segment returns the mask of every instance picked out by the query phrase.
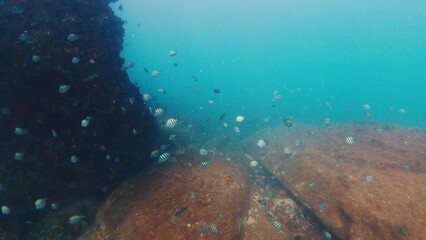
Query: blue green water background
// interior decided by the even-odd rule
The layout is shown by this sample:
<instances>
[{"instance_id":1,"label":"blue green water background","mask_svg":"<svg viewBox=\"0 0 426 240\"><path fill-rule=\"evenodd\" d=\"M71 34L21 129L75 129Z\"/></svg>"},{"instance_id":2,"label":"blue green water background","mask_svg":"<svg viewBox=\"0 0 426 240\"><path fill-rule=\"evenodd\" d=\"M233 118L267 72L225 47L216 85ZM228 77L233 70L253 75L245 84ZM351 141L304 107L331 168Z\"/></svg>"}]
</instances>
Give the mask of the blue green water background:
<instances>
[{"instance_id":1,"label":"blue green water background","mask_svg":"<svg viewBox=\"0 0 426 240\"><path fill-rule=\"evenodd\" d=\"M244 115L246 130L264 125L263 118L270 118L269 124L278 124L281 117L293 117L296 122L322 124L323 118L328 117L333 122L362 121L368 120L420 127L426 127L426 1L343 1L322 0L316 1L242 0L122 0L111 5L117 15L126 21L125 47L122 53L126 60L136 63L134 68L128 70L130 78L141 87L141 93L151 93L155 99L148 104L153 108L166 107L169 116L177 117L184 123L205 130L221 128L224 121L233 126L237 115ZM160 76L156 78L149 76L154 69L160 70ZM283 96L280 100L273 100L275 89ZM168 56L169 50L177 50L177 55L173 57ZM158 93L157 88L165 88L167 93L163 95ZM227 113L223 122L218 120L222 113ZM370 104L371 110L365 111L363 104ZM213 88L221 88L220 95L213 92ZM368 118L364 117L367 111L372 115ZM193 81L193 76L197 77L198 81ZM118 10L120 4L124 9ZM144 68L150 72L145 74Z\"/></svg>"}]
</instances>

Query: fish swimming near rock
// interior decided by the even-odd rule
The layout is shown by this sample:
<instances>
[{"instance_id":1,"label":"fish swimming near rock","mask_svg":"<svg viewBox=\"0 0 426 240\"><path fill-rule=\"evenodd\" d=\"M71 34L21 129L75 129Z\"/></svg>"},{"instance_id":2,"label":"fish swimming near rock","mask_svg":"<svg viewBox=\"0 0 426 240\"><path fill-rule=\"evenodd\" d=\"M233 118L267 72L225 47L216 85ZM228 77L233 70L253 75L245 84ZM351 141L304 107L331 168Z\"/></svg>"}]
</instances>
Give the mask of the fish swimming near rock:
<instances>
[{"instance_id":1,"label":"fish swimming near rock","mask_svg":"<svg viewBox=\"0 0 426 240\"><path fill-rule=\"evenodd\" d=\"M159 117L163 115L165 111L166 110L162 108L159 108L155 109L153 116L154 114L155 117Z\"/></svg>"},{"instance_id":2,"label":"fish swimming near rock","mask_svg":"<svg viewBox=\"0 0 426 240\"><path fill-rule=\"evenodd\" d=\"M158 163L163 163L165 162L170 158L171 154L172 153L167 152L162 154L161 154L158 159Z\"/></svg>"},{"instance_id":3,"label":"fish swimming near rock","mask_svg":"<svg viewBox=\"0 0 426 240\"><path fill-rule=\"evenodd\" d=\"M308 187L306 188L310 189L314 188L318 183L319 182L312 182L306 186Z\"/></svg>"},{"instance_id":4,"label":"fish swimming near rock","mask_svg":"<svg viewBox=\"0 0 426 240\"><path fill-rule=\"evenodd\" d=\"M293 126L293 120L291 119L284 119L284 125L288 127L289 128Z\"/></svg>"},{"instance_id":5,"label":"fish swimming near rock","mask_svg":"<svg viewBox=\"0 0 426 240\"><path fill-rule=\"evenodd\" d=\"M7 206L1 206L1 213L4 215L9 215L11 212L10 208Z\"/></svg>"},{"instance_id":6,"label":"fish swimming near rock","mask_svg":"<svg viewBox=\"0 0 426 240\"><path fill-rule=\"evenodd\" d=\"M271 220L270 222L273 228L277 230L282 230L282 224L276 220Z\"/></svg>"},{"instance_id":7,"label":"fish swimming near rock","mask_svg":"<svg viewBox=\"0 0 426 240\"><path fill-rule=\"evenodd\" d=\"M403 236L406 238L408 237L408 232L401 226L398 227L398 232Z\"/></svg>"},{"instance_id":8,"label":"fish swimming near rock","mask_svg":"<svg viewBox=\"0 0 426 240\"><path fill-rule=\"evenodd\" d=\"M41 199L37 199L34 204L35 205L35 209L38 210L40 210L44 208L46 204L47 200L46 198L39 198Z\"/></svg>"},{"instance_id":9,"label":"fish swimming near rock","mask_svg":"<svg viewBox=\"0 0 426 240\"><path fill-rule=\"evenodd\" d=\"M174 216L178 216L183 214L188 208L189 207L183 207L176 209L174 213Z\"/></svg>"},{"instance_id":10,"label":"fish swimming near rock","mask_svg":"<svg viewBox=\"0 0 426 240\"><path fill-rule=\"evenodd\" d=\"M210 165L210 161L208 160L206 161L205 161L201 163L201 167L208 167Z\"/></svg>"},{"instance_id":11,"label":"fish swimming near rock","mask_svg":"<svg viewBox=\"0 0 426 240\"><path fill-rule=\"evenodd\" d=\"M160 152L158 149L153 150L150 154L150 158L155 158L159 156Z\"/></svg>"},{"instance_id":12,"label":"fish swimming near rock","mask_svg":"<svg viewBox=\"0 0 426 240\"><path fill-rule=\"evenodd\" d=\"M64 85L59 86L58 92L61 94L64 94L70 90L70 85L68 85L64 84Z\"/></svg>"},{"instance_id":13,"label":"fish swimming near rock","mask_svg":"<svg viewBox=\"0 0 426 240\"><path fill-rule=\"evenodd\" d=\"M67 36L67 40L71 42L75 42L79 40L80 40L81 37L79 35L72 33L71 33Z\"/></svg>"},{"instance_id":14,"label":"fish swimming near rock","mask_svg":"<svg viewBox=\"0 0 426 240\"><path fill-rule=\"evenodd\" d=\"M355 138L351 136L349 136L345 138L345 143L351 145L355 143Z\"/></svg>"},{"instance_id":15,"label":"fish swimming near rock","mask_svg":"<svg viewBox=\"0 0 426 240\"><path fill-rule=\"evenodd\" d=\"M81 222L84 217L85 219L85 216L79 215L74 215L70 217L69 216L68 223L71 224L77 224Z\"/></svg>"},{"instance_id":16,"label":"fish swimming near rock","mask_svg":"<svg viewBox=\"0 0 426 240\"><path fill-rule=\"evenodd\" d=\"M23 9L25 8L19 5L12 5L10 6L5 8L4 11L6 14L13 15L18 15L23 13L25 9Z\"/></svg>"},{"instance_id":17,"label":"fish swimming near rock","mask_svg":"<svg viewBox=\"0 0 426 240\"><path fill-rule=\"evenodd\" d=\"M171 118L167 120L165 124L166 127L169 128L173 128L177 125L178 121L177 119Z\"/></svg>"},{"instance_id":18,"label":"fish swimming near rock","mask_svg":"<svg viewBox=\"0 0 426 240\"><path fill-rule=\"evenodd\" d=\"M17 135L22 136L28 134L29 131L28 130L23 128L17 128L19 127L15 128L14 133Z\"/></svg>"},{"instance_id":19,"label":"fish swimming near rock","mask_svg":"<svg viewBox=\"0 0 426 240\"><path fill-rule=\"evenodd\" d=\"M152 77L158 77L160 74L161 73L157 70L153 70L151 74Z\"/></svg>"},{"instance_id":20,"label":"fish swimming near rock","mask_svg":"<svg viewBox=\"0 0 426 240\"><path fill-rule=\"evenodd\" d=\"M211 231L215 233L219 233L219 231L218 227L214 224L209 224L208 227L210 227Z\"/></svg>"}]
</instances>

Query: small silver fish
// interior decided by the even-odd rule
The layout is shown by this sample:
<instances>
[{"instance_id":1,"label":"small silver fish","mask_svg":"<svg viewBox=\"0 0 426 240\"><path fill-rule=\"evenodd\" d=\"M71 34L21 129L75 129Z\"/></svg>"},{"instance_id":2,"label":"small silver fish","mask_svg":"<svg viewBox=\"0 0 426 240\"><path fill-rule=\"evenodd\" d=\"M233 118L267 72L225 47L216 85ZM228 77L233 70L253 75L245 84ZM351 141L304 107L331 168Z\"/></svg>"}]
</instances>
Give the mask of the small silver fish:
<instances>
[{"instance_id":1,"label":"small silver fish","mask_svg":"<svg viewBox=\"0 0 426 240\"><path fill-rule=\"evenodd\" d=\"M153 116L154 115L156 117L160 117L164 114L165 110L162 108L159 108L155 109Z\"/></svg>"},{"instance_id":2,"label":"small silver fish","mask_svg":"<svg viewBox=\"0 0 426 240\"><path fill-rule=\"evenodd\" d=\"M156 149L154 150L150 153L150 157L153 158L155 158L159 156L160 152L160 151Z\"/></svg>"},{"instance_id":3,"label":"small silver fish","mask_svg":"<svg viewBox=\"0 0 426 240\"><path fill-rule=\"evenodd\" d=\"M62 85L60 86L59 87L59 91L58 89L59 93L63 94L69 91L70 89L70 85Z\"/></svg>"},{"instance_id":4,"label":"small silver fish","mask_svg":"<svg viewBox=\"0 0 426 240\"><path fill-rule=\"evenodd\" d=\"M73 64L78 64L80 61L81 60L77 57L73 57L71 61Z\"/></svg>"},{"instance_id":5,"label":"small silver fish","mask_svg":"<svg viewBox=\"0 0 426 240\"><path fill-rule=\"evenodd\" d=\"M24 32L25 33L21 33L18 38L19 40L23 42L30 41L32 38L28 33Z\"/></svg>"},{"instance_id":6,"label":"small silver fish","mask_svg":"<svg viewBox=\"0 0 426 240\"><path fill-rule=\"evenodd\" d=\"M350 145L355 143L355 138L351 136L349 136L345 138L345 143Z\"/></svg>"},{"instance_id":7,"label":"small silver fish","mask_svg":"<svg viewBox=\"0 0 426 240\"><path fill-rule=\"evenodd\" d=\"M121 70L126 71L131 68L135 66L136 65L132 62L127 62L129 63L124 63L121 68Z\"/></svg>"},{"instance_id":8,"label":"small silver fish","mask_svg":"<svg viewBox=\"0 0 426 240\"><path fill-rule=\"evenodd\" d=\"M14 159L17 160L23 160L23 159L25 155L25 153L21 152L16 152L15 155Z\"/></svg>"},{"instance_id":9,"label":"small silver fish","mask_svg":"<svg viewBox=\"0 0 426 240\"><path fill-rule=\"evenodd\" d=\"M215 224L211 224L207 225L209 226L212 231L212 232L217 233L219 232L219 230Z\"/></svg>"},{"instance_id":10,"label":"small silver fish","mask_svg":"<svg viewBox=\"0 0 426 240\"><path fill-rule=\"evenodd\" d=\"M159 88L158 91L159 93L164 94L166 93L166 90L162 88Z\"/></svg>"},{"instance_id":11,"label":"small silver fish","mask_svg":"<svg viewBox=\"0 0 426 240\"><path fill-rule=\"evenodd\" d=\"M9 109L7 108L0 108L0 112L4 115L10 115L11 114Z\"/></svg>"},{"instance_id":12,"label":"small silver fish","mask_svg":"<svg viewBox=\"0 0 426 240\"><path fill-rule=\"evenodd\" d=\"M201 167L208 167L210 165L210 161L205 161L201 163Z\"/></svg>"},{"instance_id":13,"label":"small silver fish","mask_svg":"<svg viewBox=\"0 0 426 240\"><path fill-rule=\"evenodd\" d=\"M28 134L29 131L27 129L19 128L15 128L14 132L16 135L20 135L20 136Z\"/></svg>"},{"instance_id":14,"label":"small silver fish","mask_svg":"<svg viewBox=\"0 0 426 240\"><path fill-rule=\"evenodd\" d=\"M70 217L69 216L68 223L71 224L77 224L81 222L81 220L86 216L78 215L74 215Z\"/></svg>"},{"instance_id":15,"label":"small silver fish","mask_svg":"<svg viewBox=\"0 0 426 240\"><path fill-rule=\"evenodd\" d=\"M41 61L41 57L37 55L33 55L31 59L32 61L32 62L36 63Z\"/></svg>"},{"instance_id":16,"label":"small silver fish","mask_svg":"<svg viewBox=\"0 0 426 240\"><path fill-rule=\"evenodd\" d=\"M34 204L35 205L35 209L38 210L40 210L44 208L46 204L47 200L46 198L39 198L41 199L37 199Z\"/></svg>"},{"instance_id":17,"label":"small silver fish","mask_svg":"<svg viewBox=\"0 0 426 240\"><path fill-rule=\"evenodd\" d=\"M318 183L319 182L312 182L306 186L308 187L306 188L310 189L314 188Z\"/></svg>"},{"instance_id":18,"label":"small silver fish","mask_svg":"<svg viewBox=\"0 0 426 240\"><path fill-rule=\"evenodd\" d=\"M135 98L133 97L129 97L131 98L128 98L130 104L133 105L134 103Z\"/></svg>"},{"instance_id":19,"label":"small silver fish","mask_svg":"<svg viewBox=\"0 0 426 240\"><path fill-rule=\"evenodd\" d=\"M153 77L158 77L160 73L158 70L153 70L152 74L150 75Z\"/></svg>"},{"instance_id":20,"label":"small silver fish","mask_svg":"<svg viewBox=\"0 0 426 240\"><path fill-rule=\"evenodd\" d=\"M90 122L87 118L85 120L84 118L81 122L81 127L85 128L89 126Z\"/></svg>"},{"instance_id":21,"label":"small silver fish","mask_svg":"<svg viewBox=\"0 0 426 240\"><path fill-rule=\"evenodd\" d=\"M381 128L375 128L376 133L381 134L383 133L383 129Z\"/></svg>"},{"instance_id":22,"label":"small silver fish","mask_svg":"<svg viewBox=\"0 0 426 240\"><path fill-rule=\"evenodd\" d=\"M72 33L71 33L67 36L67 40L71 42L74 42L80 40L81 37L79 35Z\"/></svg>"},{"instance_id":23,"label":"small silver fish","mask_svg":"<svg viewBox=\"0 0 426 240\"><path fill-rule=\"evenodd\" d=\"M10 208L7 206L1 206L1 213L4 215L9 215L11 212Z\"/></svg>"},{"instance_id":24,"label":"small silver fish","mask_svg":"<svg viewBox=\"0 0 426 240\"><path fill-rule=\"evenodd\" d=\"M175 141L177 139L177 135L175 134L171 134L168 140L173 141Z\"/></svg>"},{"instance_id":25,"label":"small silver fish","mask_svg":"<svg viewBox=\"0 0 426 240\"><path fill-rule=\"evenodd\" d=\"M57 136L57 133L55 129L52 129L52 136L56 138L57 138L58 134Z\"/></svg>"},{"instance_id":26,"label":"small silver fish","mask_svg":"<svg viewBox=\"0 0 426 240\"><path fill-rule=\"evenodd\" d=\"M18 15L23 13L25 9L24 8L24 7L17 5L11 5L11 6L5 9L6 14L14 15Z\"/></svg>"},{"instance_id":27,"label":"small silver fish","mask_svg":"<svg viewBox=\"0 0 426 240\"><path fill-rule=\"evenodd\" d=\"M282 230L282 224L276 220L271 220L271 225L272 225L274 229L278 230Z\"/></svg>"},{"instance_id":28,"label":"small silver fish","mask_svg":"<svg viewBox=\"0 0 426 240\"><path fill-rule=\"evenodd\" d=\"M70 157L70 162L74 164L78 162L79 160L79 158L74 155Z\"/></svg>"},{"instance_id":29,"label":"small silver fish","mask_svg":"<svg viewBox=\"0 0 426 240\"><path fill-rule=\"evenodd\" d=\"M172 153L167 152L162 154L161 154L158 159L158 163L163 163L165 162L170 158L171 154Z\"/></svg>"},{"instance_id":30,"label":"small silver fish","mask_svg":"<svg viewBox=\"0 0 426 240\"><path fill-rule=\"evenodd\" d=\"M150 94L146 93L144 93L143 96L142 95L144 101L148 101L152 99L152 96Z\"/></svg>"},{"instance_id":31,"label":"small silver fish","mask_svg":"<svg viewBox=\"0 0 426 240\"><path fill-rule=\"evenodd\" d=\"M173 128L177 125L178 121L177 119L171 118L167 120L165 126L168 128Z\"/></svg>"},{"instance_id":32,"label":"small silver fish","mask_svg":"<svg viewBox=\"0 0 426 240\"><path fill-rule=\"evenodd\" d=\"M59 204L57 203L52 203L51 205L51 209L54 210L58 210L59 208Z\"/></svg>"}]
</instances>

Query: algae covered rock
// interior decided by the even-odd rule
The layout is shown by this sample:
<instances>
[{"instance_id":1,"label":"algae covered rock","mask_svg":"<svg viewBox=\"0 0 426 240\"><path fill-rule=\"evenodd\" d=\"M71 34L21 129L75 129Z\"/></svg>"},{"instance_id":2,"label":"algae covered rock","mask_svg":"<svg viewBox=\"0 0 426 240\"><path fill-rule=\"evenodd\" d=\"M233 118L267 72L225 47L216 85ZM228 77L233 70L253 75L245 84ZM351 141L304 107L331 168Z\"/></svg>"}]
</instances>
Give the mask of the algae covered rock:
<instances>
[{"instance_id":1,"label":"algae covered rock","mask_svg":"<svg viewBox=\"0 0 426 240\"><path fill-rule=\"evenodd\" d=\"M185 159L189 159L187 154L185 157L181 156L176 164L164 165L159 166L128 181L112 193L100 209L96 221L95 227L79 238L80 240L91 239L116 239L196 239L200 237L204 239L237 239L241 237L242 231L241 225L247 209L249 188L246 177L245 168L241 164L227 162L216 158L212 159L210 165L206 167L201 166L202 160L192 160L190 166Z\"/></svg>"},{"instance_id":2,"label":"algae covered rock","mask_svg":"<svg viewBox=\"0 0 426 240\"><path fill-rule=\"evenodd\" d=\"M422 183L426 181L426 151L426 134L420 130L401 127L381 125L372 123L355 123L340 125L330 125L323 127L304 125L299 124L292 129L278 129L270 139L267 152L259 152L255 147L257 135L247 141L248 146L253 146L253 155L261 159L263 163L287 189L299 199L331 231L334 236L342 239L423 239L425 235L426 211L424 204L426 192ZM292 154L288 155L283 151L287 147L292 149ZM353 142L344 141L348 137L353 137ZM259 133L264 137L267 133ZM304 143L300 146L300 139Z\"/></svg>"}]
</instances>

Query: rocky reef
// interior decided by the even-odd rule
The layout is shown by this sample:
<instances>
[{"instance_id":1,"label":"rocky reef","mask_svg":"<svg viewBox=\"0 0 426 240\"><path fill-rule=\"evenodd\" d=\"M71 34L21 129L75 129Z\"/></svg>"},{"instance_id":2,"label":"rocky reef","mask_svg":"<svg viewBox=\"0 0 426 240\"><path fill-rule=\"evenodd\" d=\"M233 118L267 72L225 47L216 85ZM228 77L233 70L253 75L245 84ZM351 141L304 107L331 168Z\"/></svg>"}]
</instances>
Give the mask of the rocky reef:
<instances>
[{"instance_id":1,"label":"rocky reef","mask_svg":"<svg viewBox=\"0 0 426 240\"><path fill-rule=\"evenodd\" d=\"M90 195L102 198L125 177L139 171L150 163L145 160L149 155L148 151L155 143L158 130L137 88L130 82L126 73L122 68L124 61L119 55L122 48L123 22L114 15L107 0L36 1L24 0L8 0L0 2L0 87L0 205L2 209L0 224L1 239L22 239L27 228L38 219L72 201Z\"/></svg>"},{"instance_id":2,"label":"rocky reef","mask_svg":"<svg viewBox=\"0 0 426 240\"><path fill-rule=\"evenodd\" d=\"M280 182L330 230L330 237L342 239L425 239L426 210L424 203L426 196L425 181L426 135L423 130L376 123L349 123L340 125L327 125L323 127L299 124L291 129L283 128L260 132L246 141L252 155L261 162ZM256 144L259 138L265 139L269 144L260 149Z\"/></svg>"}]
</instances>

